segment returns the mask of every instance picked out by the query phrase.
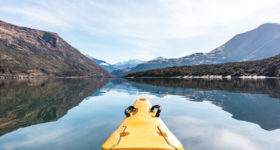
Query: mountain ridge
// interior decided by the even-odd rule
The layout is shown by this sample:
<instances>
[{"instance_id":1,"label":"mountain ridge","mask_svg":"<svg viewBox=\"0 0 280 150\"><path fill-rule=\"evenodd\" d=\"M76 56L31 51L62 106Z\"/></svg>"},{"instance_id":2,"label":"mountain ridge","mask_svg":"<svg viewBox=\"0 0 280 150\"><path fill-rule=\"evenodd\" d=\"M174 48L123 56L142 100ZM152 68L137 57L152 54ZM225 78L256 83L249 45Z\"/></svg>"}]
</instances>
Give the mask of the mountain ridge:
<instances>
[{"instance_id":1,"label":"mountain ridge","mask_svg":"<svg viewBox=\"0 0 280 150\"><path fill-rule=\"evenodd\" d=\"M62 39L57 33L50 32L18 26L4 22L5 21L0 21L0 50L1 54L0 59L0 76L4 76L7 77L11 76L16 77L31 77L35 76L56 77L87 76L96 77L111 77L110 73L109 73L92 61L82 54L75 48Z\"/></svg>"},{"instance_id":2,"label":"mountain ridge","mask_svg":"<svg viewBox=\"0 0 280 150\"><path fill-rule=\"evenodd\" d=\"M237 62L233 62L221 64L206 64L190 66L180 66L165 68L151 70L133 73L127 75L126 77L129 78L156 77L190 77L197 76L202 77L215 76L219 76L219 78L222 76L231 76L235 77L244 76L255 76L276 77L280 77L280 54L273 57L268 58L260 60L251 61Z\"/></svg>"},{"instance_id":3,"label":"mountain ridge","mask_svg":"<svg viewBox=\"0 0 280 150\"><path fill-rule=\"evenodd\" d=\"M238 34L233 37L228 41L222 45L207 53L196 53L182 57L178 58L167 59L156 61L151 61L146 63L140 64L130 69L113 71L112 74L118 76L124 76L131 73L149 70L169 67L178 66L190 65L211 64L217 64L231 62L237 62L262 59L274 56L280 53L280 24L276 23L265 23L252 30L242 33Z\"/></svg>"},{"instance_id":4,"label":"mountain ridge","mask_svg":"<svg viewBox=\"0 0 280 150\"><path fill-rule=\"evenodd\" d=\"M147 61L136 59L132 59L125 61L123 61L112 64L109 63L104 60L98 59L87 54L85 56L89 58L93 61L99 65L104 69L110 72L117 70L120 70L134 67L139 64L142 63L147 62L149 62ZM155 58L151 60L148 60L150 61L154 61L167 59L161 56L160 56Z\"/></svg>"},{"instance_id":5,"label":"mountain ridge","mask_svg":"<svg viewBox=\"0 0 280 150\"><path fill-rule=\"evenodd\" d=\"M115 68L120 69L131 68L137 66L139 64L147 62L147 61L136 59L130 59L130 60L118 62L114 64L112 64Z\"/></svg>"},{"instance_id":6,"label":"mountain ridge","mask_svg":"<svg viewBox=\"0 0 280 150\"><path fill-rule=\"evenodd\" d=\"M110 72L116 69L112 64L106 62L106 61L98 59L89 55L84 55L96 63L104 69L108 71L109 72Z\"/></svg>"}]
</instances>

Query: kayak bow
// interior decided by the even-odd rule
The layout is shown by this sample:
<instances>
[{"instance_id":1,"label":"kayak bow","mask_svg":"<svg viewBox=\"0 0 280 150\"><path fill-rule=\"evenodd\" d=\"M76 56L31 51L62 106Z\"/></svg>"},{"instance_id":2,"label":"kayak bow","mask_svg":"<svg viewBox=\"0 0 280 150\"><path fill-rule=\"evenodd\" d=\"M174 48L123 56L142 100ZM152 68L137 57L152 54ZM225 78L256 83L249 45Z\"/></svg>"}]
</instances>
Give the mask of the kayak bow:
<instances>
[{"instance_id":1,"label":"kayak bow","mask_svg":"<svg viewBox=\"0 0 280 150\"><path fill-rule=\"evenodd\" d=\"M107 140L102 146L102 150L183 150L183 146L177 139L169 130L160 118L161 107L158 105L151 106L150 102L146 99L139 99L135 101L134 106L128 107L125 111L126 118L119 127Z\"/></svg>"}]
</instances>

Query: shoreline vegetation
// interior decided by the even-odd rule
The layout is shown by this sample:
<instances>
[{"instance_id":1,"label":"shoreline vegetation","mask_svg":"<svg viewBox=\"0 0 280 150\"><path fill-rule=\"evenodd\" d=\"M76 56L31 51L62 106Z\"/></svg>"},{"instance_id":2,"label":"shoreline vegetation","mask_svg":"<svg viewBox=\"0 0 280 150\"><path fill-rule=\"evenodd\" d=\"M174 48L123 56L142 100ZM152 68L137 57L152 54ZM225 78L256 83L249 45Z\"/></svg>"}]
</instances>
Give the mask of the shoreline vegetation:
<instances>
[{"instance_id":1,"label":"shoreline vegetation","mask_svg":"<svg viewBox=\"0 0 280 150\"><path fill-rule=\"evenodd\" d=\"M125 77L128 78L143 78L141 79L148 78L168 78L185 79L229 79L229 80L233 78L246 79L261 79L280 78L280 77L276 77L262 76L255 76L257 75L249 76L233 76L229 75L225 76L219 75L205 75L203 76L179 76L163 77L156 77L152 76L148 77L149 76L141 77Z\"/></svg>"},{"instance_id":2,"label":"shoreline vegetation","mask_svg":"<svg viewBox=\"0 0 280 150\"><path fill-rule=\"evenodd\" d=\"M190 66L170 67L161 69L157 69L133 73L129 74L124 78L133 78L154 77L185 78L230 78L234 77L247 78L261 78L276 77L280 77L280 54L266 59L252 61L236 62L227 63L221 64L209 64Z\"/></svg>"}]
</instances>

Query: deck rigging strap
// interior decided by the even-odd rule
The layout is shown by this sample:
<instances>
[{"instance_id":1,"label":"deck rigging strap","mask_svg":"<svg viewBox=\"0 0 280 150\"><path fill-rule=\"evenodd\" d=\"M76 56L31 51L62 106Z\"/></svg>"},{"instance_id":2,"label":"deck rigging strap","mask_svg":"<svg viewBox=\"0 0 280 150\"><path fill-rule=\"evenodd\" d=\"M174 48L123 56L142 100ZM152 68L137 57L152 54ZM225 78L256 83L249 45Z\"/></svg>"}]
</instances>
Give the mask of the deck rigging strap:
<instances>
[{"instance_id":1,"label":"deck rigging strap","mask_svg":"<svg viewBox=\"0 0 280 150\"><path fill-rule=\"evenodd\" d=\"M119 138L116 144L112 146L109 150L112 150L112 148L116 147L120 142L121 139L124 134L127 127L125 126L123 126L123 130L122 133L121 133Z\"/></svg>"},{"instance_id":2,"label":"deck rigging strap","mask_svg":"<svg viewBox=\"0 0 280 150\"><path fill-rule=\"evenodd\" d=\"M157 126L158 129L160 133L168 145L172 146L172 147L176 149L174 150L177 150L177 148L171 144L170 143L166 138L161 130L159 126Z\"/></svg>"}]
</instances>

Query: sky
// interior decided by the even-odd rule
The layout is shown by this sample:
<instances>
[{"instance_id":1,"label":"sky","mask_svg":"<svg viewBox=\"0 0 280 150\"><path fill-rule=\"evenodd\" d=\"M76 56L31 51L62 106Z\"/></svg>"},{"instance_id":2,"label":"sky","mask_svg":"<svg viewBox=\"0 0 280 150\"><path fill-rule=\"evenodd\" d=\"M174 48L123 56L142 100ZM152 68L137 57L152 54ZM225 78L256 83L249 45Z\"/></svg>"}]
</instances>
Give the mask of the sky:
<instances>
[{"instance_id":1,"label":"sky","mask_svg":"<svg viewBox=\"0 0 280 150\"><path fill-rule=\"evenodd\" d=\"M237 34L242 33L255 28L264 23L270 22L275 23L280 23L280 0L173 0L46 0L0 0L0 20L14 24L58 33L64 39L82 53L90 55L96 58L104 60L110 63L114 63L131 59L149 60L159 56L170 58L182 57L197 52L208 52L223 44Z\"/></svg>"}]
</instances>

